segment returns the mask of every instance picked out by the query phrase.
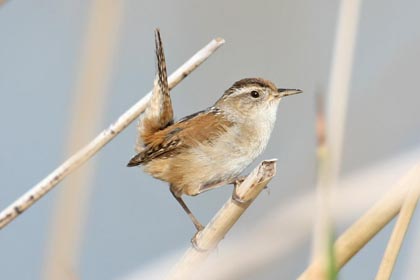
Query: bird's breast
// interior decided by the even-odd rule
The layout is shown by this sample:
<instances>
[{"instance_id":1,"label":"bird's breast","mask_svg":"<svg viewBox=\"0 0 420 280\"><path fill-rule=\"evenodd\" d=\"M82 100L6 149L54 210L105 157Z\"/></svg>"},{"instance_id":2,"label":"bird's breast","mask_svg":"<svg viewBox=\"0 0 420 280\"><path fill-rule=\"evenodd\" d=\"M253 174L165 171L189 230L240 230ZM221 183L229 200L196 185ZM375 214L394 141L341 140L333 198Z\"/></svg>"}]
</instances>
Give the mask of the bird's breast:
<instances>
[{"instance_id":1,"label":"bird's breast","mask_svg":"<svg viewBox=\"0 0 420 280\"><path fill-rule=\"evenodd\" d=\"M210 143L200 144L191 151L197 166L203 166L202 170L209 170L209 173L213 173L211 177L221 177L225 179L237 177L265 148L269 139L271 131L271 126L266 127L260 126L256 130L254 126L247 125L236 125L231 127L222 135Z\"/></svg>"}]
</instances>

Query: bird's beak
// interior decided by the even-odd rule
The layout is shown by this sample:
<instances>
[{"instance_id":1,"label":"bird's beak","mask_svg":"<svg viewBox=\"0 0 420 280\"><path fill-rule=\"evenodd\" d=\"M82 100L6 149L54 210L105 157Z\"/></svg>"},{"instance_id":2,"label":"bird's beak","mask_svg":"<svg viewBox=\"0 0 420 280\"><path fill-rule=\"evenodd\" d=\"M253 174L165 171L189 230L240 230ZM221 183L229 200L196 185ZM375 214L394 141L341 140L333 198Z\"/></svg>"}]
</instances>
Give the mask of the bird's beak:
<instances>
[{"instance_id":1,"label":"bird's beak","mask_svg":"<svg viewBox=\"0 0 420 280\"><path fill-rule=\"evenodd\" d=\"M278 90L277 88L278 95L279 93L278 97L283 97L296 94L302 93L303 91L299 89L285 89L279 88Z\"/></svg>"}]
</instances>

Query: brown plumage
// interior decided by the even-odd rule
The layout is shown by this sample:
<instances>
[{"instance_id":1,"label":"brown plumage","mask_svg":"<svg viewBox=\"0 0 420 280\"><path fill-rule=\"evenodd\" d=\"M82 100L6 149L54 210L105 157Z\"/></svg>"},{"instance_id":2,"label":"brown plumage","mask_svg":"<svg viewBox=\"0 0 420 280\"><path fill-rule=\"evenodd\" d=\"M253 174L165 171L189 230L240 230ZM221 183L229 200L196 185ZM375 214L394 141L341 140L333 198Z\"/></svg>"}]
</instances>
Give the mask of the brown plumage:
<instances>
[{"instance_id":1,"label":"brown plumage","mask_svg":"<svg viewBox=\"0 0 420 280\"><path fill-rule=\"evenodd\" d=\"M191 170L191 157L198 153L200 146L207 145L211 146L213 141L228 131L226 130L234 124L232 122L219 116L220 112L216 109L212 108L206 110L185 118L174 124L164 129L157 132L148 140L147 145L144 149L130 160L127 166L143 165L146 172L150 174L154 177L171 183L171 191L179 198L182 194L195 195L210 188L209 183L215 181L212 177L208 181L204 180L197 180L197 176L196 172L200 172L209 178L208 173L212 172L214 162L212 162L211 157L207 157L208 164L201 164L197 163L199 170Z\"/></svg>"},{"instance_id":2,"label":"brown plumage","mask_svg":"<svg viewBox=\"0 0 420 280\"><path fill-rule=\"evenodd\" d=\"M219 120L219 111L211 107L209 110L199 112L193 115L184 118L172 125L166 127L151 134L142 134L142 138L146 146L143 150L130 160L128 166L134 166L142 164L146 164L155 159L166 159L174 156L177 154L182 153L184 149L188 149L204 143L211 143L212 139L216 138L223 134L232 123L227 120ZM201 127L198 131L196 127Z\"/></svg>"}]
</instances>

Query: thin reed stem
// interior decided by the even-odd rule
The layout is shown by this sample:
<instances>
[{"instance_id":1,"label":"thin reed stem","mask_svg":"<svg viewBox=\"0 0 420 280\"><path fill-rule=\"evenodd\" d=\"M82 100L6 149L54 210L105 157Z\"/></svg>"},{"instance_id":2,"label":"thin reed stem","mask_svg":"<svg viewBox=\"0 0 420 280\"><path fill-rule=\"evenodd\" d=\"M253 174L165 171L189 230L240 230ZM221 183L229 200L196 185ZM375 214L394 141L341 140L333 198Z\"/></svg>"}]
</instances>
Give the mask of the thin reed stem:
<instances>
[{"instance_id":1,"label":"thin reed stem","mask_svg":"<svg viewBox=\"0 0 420 280\"><path fill-rule=\"evenodd\" d=\"M324 275L332 271L332 279L334 274L331 269L334 265L334 254L331 253L332 236L334 235L334 225L331 213L331 206L334 199L332 194L340 173L342 158L342 150L345 128L348 98L350 90L354 52L356 42L360 0L341 0L339 11L333 54L330 73L325 114L325 136L324 134L325 144L320 142L319 150L323 152L318 157L318 163L321 167L318 172L317 199L317 205L314 229L314 236L312 258L322 258L324 263Z\"/></svg>"},{"instance_id":2,"label":"thin reed stem","mask_svg":"<svg viewBox=\"0 0 420 280\"><path fill-rule=\"evenodd\" d=\"M375 279L378 280L385 280L390 279L393 270L401 247L403 241L414 212L415 211L420 194L420 184L414 184L407 193L402 207L392 233L383 257L382 261ZM418 175L418 181L420 181L420 171Z\"/></svg>"},{"instance_id":3,"label":"thin reed stem","mask_svg":"<svg viewBox=\"0 0 420 280\"><path fill-rule=\"evenodd\" d=\"M149 93L129 109L112 124L98 135L88 144L77 152L47 176L0 213L0 229L4 227L31 206L53 188L67 176L79 167L93 156L140 115L144 111L151 96L151 91ZM192 57L173 73L169 78L169 86L171 90L174 87L194 70L221 46L225 42L220 37L212 41Z\"/></svg>"}]
</instances>

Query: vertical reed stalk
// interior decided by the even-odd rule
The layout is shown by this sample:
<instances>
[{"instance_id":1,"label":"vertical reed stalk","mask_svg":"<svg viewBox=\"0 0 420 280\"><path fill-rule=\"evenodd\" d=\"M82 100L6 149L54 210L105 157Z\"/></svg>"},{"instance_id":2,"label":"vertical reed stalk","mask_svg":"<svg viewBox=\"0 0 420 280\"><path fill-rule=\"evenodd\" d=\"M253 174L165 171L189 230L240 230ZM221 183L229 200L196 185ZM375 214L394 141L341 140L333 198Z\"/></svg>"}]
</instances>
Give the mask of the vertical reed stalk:
<instances>
[{"instance_id":1,"label":"vertical reed stalk","mask_svg":"<svg viewBox=\"0 0 420 280\"><path fill-rule=\"evenodd\" d=\"M122 5L121 1L105 0L94 0L91 5L89 15L80 64L79 77L75 88L73 110L68 140L67 154L72 154L92 138L100 125L105 105L106 95L115 54L115 50L118 40L118 31L121 20ZM53 212L53 217L45 265L44 279L75 279L74 274L77 274L84 226L88 203L91 183L94 170L93 162L89 162L66 180L64 186L59 192Z\"/></svg>"},{"instance_id":2,"label":"vertical reed stalk","mask_svg":"<svg viewBox=\"0 0 420 280\"><path fill-rule=\"evenodd\" d=\"M327 100L325 134L325 143L319 143L319 149L322 153L318 157L318 163L321 167L318 174L317 201L317 206L314 230L314 240L312 256L321 260L323 269L321 280L329 277L334 278L335 272L330 270L334 265L334 256L331 252L331 247L334 232L331 211L331 205L333 189L337 182L340 171L342 156L342 147L345 128L345 122L352 69L354 52L356 40L360 0L342 0L340 6L329 82Z\"/></svg>"}]
</instances>

